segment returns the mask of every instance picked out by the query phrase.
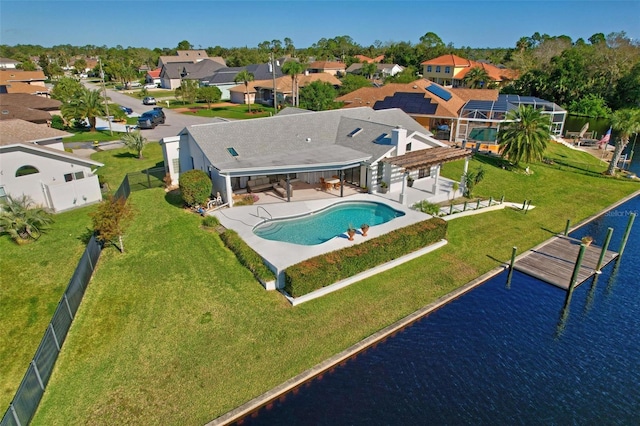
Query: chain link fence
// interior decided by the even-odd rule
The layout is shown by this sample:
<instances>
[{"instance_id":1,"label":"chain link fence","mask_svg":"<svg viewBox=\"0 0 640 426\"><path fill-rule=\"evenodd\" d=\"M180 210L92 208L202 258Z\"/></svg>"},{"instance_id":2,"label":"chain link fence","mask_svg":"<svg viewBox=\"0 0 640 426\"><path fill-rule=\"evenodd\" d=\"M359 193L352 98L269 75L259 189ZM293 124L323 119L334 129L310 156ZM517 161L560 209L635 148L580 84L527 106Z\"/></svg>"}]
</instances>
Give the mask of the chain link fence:
<instances>
[{"instance_id":1,"label":"chain link fence","mask_svg":"<svg viewBox=\"0 0 640 426\"><path fill-rule=\"evenodd\" d=\"M157 167L153 168L149 168L139 172L129 173L127 175L130 191L136 191L153 188L164 187L165 185L164 179L165 175L165 171L164 167Z\"/></svg>"},{"instance_id":2,"label":"chain link fence","mask_svg":"<svg viewBox=\"0 0 640 426\"><path fill-rule=\"evenodd\" d=\"M76 313L79 307L101 253L102 245L93 234L58 305L30 364L13 399L3 417L0 426L18 426L27 425L31 420L37 409L51 375L56 361ZM130 193L130 185L126 175L115 196L127 199Z\"/></svg>"}]
</instances>

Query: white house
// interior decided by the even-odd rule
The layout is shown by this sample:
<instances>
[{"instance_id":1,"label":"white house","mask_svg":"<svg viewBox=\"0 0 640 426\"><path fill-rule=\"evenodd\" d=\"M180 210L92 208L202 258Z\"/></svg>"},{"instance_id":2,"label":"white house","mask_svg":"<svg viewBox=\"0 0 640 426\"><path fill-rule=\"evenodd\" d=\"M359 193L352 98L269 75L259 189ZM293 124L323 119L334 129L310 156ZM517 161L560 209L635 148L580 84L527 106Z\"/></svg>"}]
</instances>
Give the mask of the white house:
<instances>
[{"instance_id":1,"label":"white house","mask_svg":"<svg viewBox=\"0 0 640 426\"><path fill-rule=\"evenodd\" d=\"M340 180L374 191L384 191L385 186L392 191L401 191L409 174L415 179L429 177L437 179L441 162L468 157L469 151L450 147L432 137L431 133L401 110L395 109L375 111L368 107L358 108L313 112L288 107L280 114L272 117L189 126L181 132L178 139L165 140L165 164L175 164L177 154L180 172L198 168L209 174L213 183L212 193L220 192L225 202L232 206L232 193L246 191L249 180L267 183L295 179L316 185L323 178L339 175ZM396 165L393 160L400 160L410 156L411 161Z\"/></svg>"},{"instance_id":2,"label":"white house","mask_svg":"<svg viewBox=\"0 0 640 426\"><path fill-rule=\"evenodd\" d=\"M32 198L34 202L55 212L59 212L101 201L102 197L98 180L95 170L103 164L65 152L62 143L62 138L70 134L49 127L19 120L2 120L0 124L0 184L0 197L26 195Z\"/></svg>"}]
</instances>

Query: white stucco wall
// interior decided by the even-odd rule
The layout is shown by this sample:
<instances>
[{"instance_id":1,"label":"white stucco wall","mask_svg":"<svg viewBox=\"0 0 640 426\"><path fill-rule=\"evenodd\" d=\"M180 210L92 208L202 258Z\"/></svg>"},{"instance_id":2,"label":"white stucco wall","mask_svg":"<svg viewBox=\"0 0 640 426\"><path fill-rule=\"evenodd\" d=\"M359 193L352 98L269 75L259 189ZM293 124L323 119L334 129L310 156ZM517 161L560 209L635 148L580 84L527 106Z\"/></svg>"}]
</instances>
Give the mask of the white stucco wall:
<instances>
[{"instance_id":1,"label":"white stucco wall","mask_svg":"<svg viewBox=\"0 0 640 426\"><path fill-rule=\"evenodd\" d=\"M12 196L29 195L37 205L50 208L57 212L100 201L102 197L97 176L93 176L90 167L78 161L64 159L45 153L41 155L16 149L11 151L3 150L0 161L0 185L4 186L7 193ZM38 173L15 177L17 172L22 166L31 166L37 169ZM65 181L65 174L72 174L72 181Z\"/></svg>"},{"instance_id":2,"label":"white stucco wall","mask_svg":"<svg viewBox=\"0 0 640 426\"><path fill-rule=\"evenodd\" d=\"M180 171L179 158L180 136L173 136L161 139L160 143L162 147L165 167L165 173L169 173L171 177L171 185L177 185L179 181L179 175Z\"/></svg>"}]
</instances>

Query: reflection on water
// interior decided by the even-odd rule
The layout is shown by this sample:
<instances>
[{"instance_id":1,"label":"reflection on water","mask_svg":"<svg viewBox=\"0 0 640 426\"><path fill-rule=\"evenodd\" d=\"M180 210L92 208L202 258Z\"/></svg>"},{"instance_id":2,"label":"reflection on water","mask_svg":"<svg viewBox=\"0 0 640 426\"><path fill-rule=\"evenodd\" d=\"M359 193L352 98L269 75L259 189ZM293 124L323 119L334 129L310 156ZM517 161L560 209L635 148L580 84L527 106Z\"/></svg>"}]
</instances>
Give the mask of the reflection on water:
<instances>
[{"instance_id":1,"label":"reflection on water","mask_svg":"<svg viewBox=\"0 0 640 426\"><path fill-rule=\"evenodd\" d=\"M506 273L496 277L340 366L307 384L244 420L244 424L330 425L339 424L556 424L637 424L640 417L640 261L640 227L636 222L620 264L608 264L601 275L575 289L570 305L564 305L566 292L515 271L510 288L506 287ZM640 196L575 232L574 236L593 235L597 241L603 241L608 227L615 228L610 249L618 251L630 211L640 211Z\"/></svg>"}]
</instances>

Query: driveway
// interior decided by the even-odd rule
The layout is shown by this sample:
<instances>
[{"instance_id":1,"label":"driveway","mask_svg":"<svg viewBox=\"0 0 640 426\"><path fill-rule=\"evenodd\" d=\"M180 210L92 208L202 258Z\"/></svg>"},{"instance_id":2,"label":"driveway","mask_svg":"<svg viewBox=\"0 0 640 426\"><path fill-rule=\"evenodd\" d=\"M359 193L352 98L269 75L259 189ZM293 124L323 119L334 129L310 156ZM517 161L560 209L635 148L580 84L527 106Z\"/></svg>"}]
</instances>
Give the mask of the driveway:
<instances>
[{"instance_id":1,"label":"driveway","mask_svg":"<svg viewBox=\"0 0 640 426\"><path fill-rule=\"evenodd\" d=\"M176 136L186 127L193 125L214 122L215 119L182 114L164 107L166 118L165 124L157 126L155 129L145 129L141 130L144 137L151 141L158 141L164 137L171 136ZM134 115L140 115L146 111L150 110L153 106L142 105L142 100L140 100L107 88L107 95L113 103L132 108ZM84 81L83 84L90 89L101 89L100 85L91 83ZM160 102L157 106L163 106Z\"/></svg>"}]
</instances>

